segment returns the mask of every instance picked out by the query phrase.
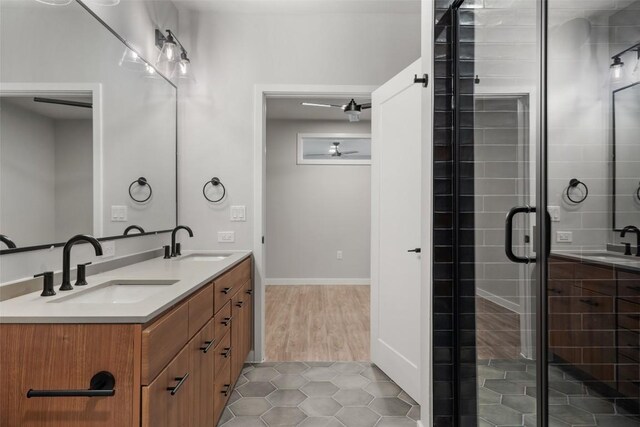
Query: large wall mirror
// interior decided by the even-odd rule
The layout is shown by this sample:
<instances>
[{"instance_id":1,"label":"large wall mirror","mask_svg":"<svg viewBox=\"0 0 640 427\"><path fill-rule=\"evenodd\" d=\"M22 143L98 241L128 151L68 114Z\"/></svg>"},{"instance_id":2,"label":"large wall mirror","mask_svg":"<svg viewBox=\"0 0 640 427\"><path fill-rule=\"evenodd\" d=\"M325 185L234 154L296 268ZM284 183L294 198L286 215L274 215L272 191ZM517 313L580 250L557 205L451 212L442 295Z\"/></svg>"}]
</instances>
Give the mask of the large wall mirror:
<instances>
[{"instance_id":1,"label":"large wall mirror","mask_svg":"<svg viewBox=\"0 0 640 427\"><path fill-rule=\"evenodd\" d=\"M619 230L628 225L640 226L640 82L615 91L613 96L614 110L614 147L615 151L614 184L614 229Z\"/></svg>"},{"instance_id":2,"label":"large wall mirror","mask_svg":"<svg viewBox=\"0 0 640 427\"><path fill-rule=\"evenodd\" d=\"M50 6L31 0L0 0L0 47L3 60L0 64L0 233L7 237L0 244L0 254L59 245L75 234L86 233L104 239L122 237L129 227L130 235L165 231L175 227L177 219L176 128L177 89L127 45L123 40L103 24L79 2L74 1L66 6Z\"/></svg>"}]
</instances>

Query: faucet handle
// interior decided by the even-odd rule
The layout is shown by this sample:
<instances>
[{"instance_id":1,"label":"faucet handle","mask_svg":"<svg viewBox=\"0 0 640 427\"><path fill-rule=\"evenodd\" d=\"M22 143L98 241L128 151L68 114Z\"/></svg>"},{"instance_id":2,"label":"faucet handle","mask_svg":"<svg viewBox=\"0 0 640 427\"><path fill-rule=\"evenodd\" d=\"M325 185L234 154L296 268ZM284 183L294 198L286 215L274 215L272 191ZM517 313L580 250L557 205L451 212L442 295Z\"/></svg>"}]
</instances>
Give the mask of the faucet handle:
<instances>
[{"instance_id":1,"label":"faucet handle","mask_svg":"<svg viewBox=\"0 0 640 427\"><path fill-rule=\"evenodd\" d=\"M625 245L625 250L624 255L632 255L631 250L631 244L629 243L624 243L623 241L624 247Z\"/></svg>"},{"instance_id":2,"label":"faucet handle","mask_svg":"<svg viewBox=\"0 0 640 427\"><path fill-rule=\"evenodd\" d=\"M86 280L86 266L92 264L92 262L88 262L86 263L78 264L77 267L77 279L75 285L76 286L84 286L88 284Z\"/></svg>"},{"instance_id":3,"label":"faucet handle","mask_svg":"<svg viewBox=\"0 0 640 427\"><path fill-rule=\"evenodd\" d=\"M57 294L54 290L54 275L53 271L48 271L35 275L34 274L34 278L43 277L43 290L40 296L52 296Z\"/></svg>"}]
</instances>

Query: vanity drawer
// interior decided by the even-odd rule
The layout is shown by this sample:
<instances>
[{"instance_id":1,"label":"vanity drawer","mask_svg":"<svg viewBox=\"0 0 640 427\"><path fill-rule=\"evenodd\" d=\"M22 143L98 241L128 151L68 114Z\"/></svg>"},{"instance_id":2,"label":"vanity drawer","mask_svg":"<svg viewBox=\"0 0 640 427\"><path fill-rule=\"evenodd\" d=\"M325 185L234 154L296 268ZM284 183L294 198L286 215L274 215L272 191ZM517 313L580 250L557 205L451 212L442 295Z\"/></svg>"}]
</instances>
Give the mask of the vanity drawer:
<instances>
[{"instance_id":1,"label":"vanity drawer","mask_svg":"<svg viewBox=\"0 0 640 427\"><path fill-rule=\"evenodd\" d=\"M217 312L214 318L215 339L218 344L224 336L231 328L232 312L231 307L231 303L229 300L222 309Z\"/></svg>"},{"instance_id":2,"label":"vanity drawer","mask_svg":"<svg viewBox=\"0 0 640 427\"><path fill-rule=\"evenodd\" d=\"M622 329L618 330L618 353L635 361L640 361L640 336L638 333Z\"/></svg>"},{"instance_id":3,"label":"vanity drawer","mask_svg":"<svg viewBox=\"0 0 640 427\"><path fill-rule=\"evenodd\" d=\"M640 304L638 304L621 299L618 299L618 324L622 327L631 330L636 331L640 331Z\"/></svg>"},{"instance_id":4,"label":"vanity drawer","mask_svg":"<svg viewBox=\"0 0 640 427\"><path fill-rule=\"evenodd\" d=\"M592 291L612 296L616 296L616 278L614 268L602 268L589 265L576 263L576 284L581 287Z\"/></svg>"},{"instance_id":5,"label":"vanity drawer","mask_svg":"<svg viewBox=\"0 0 640 427\"><path fill-rule=\"evenodd\" d=\"M215 369L216 373L220 372L224 366L228 364L231 360L231 333L227 332L225 336L220 340L214 349L214 361Z\"/></svg>"},{"instance_id":6,"label":"vanity drawer","mask_svg":"<svg viewBox=\"0 0 640 427\"><path fill-rule=\"evenodd\" d=\"M213 284L211 283L190 298L188 303L189 307L189 337L193 336L214 316L213 297Z\"/></svg>"},{"instance_id":7,"label":"vanity drawer","mask_svg":"<svg viewBox=\"0 0 640 427\"><path fill-rule=\"evenodd\" d=\"M230 396L232 391L232 381L230 368L230 364L228 361L216 374L214 380L214 395L213 399L214 413L214 425L217 425L219 419Z\"/></svg>"},{"instance_id":8,"label":"vanity drawer","mask_svg":"<svg viewBox=\"0 0 640 427\"><path fill-rule=\"evenodd\" d=\"M618 366L617 364L618 387L618 391L622 394L627 397L637 398L640 394L640 367L637 361L632 360L620 355Z\"/></svg>"},{"instance_id":9,"label":"vanity drawer","mask_svg":"<svg viewBox=\"0 0 640 427\"><path fill-rule=\"evenodd\" d=\"M142 384L146 385L150 383L181 349L185 346L189 339L189 311L188 302L171 310L142 331L142 355L141 378Z\"/></svg>"},{"instance_id":10,"label":"vanity drawer","mask_svg":"<svg viewBox=\"0 0 640 427\"><path fill-rule=\"evenodd\" d=\"M575 275L575 269L576 261L567 261L557 258L551 257L549 261L549 279L554 280L558 279L565 280L570 279L574 279Z\"/></svg>"},{"instance_id":11,"label":"vanity drawer","mask_svg":"<svg viewBox=\"0 0 640 427\"><path fill-rule=\"evenodd\" d=\"M581 293L577 296L573 297L572 308L572 313L581 313L585 314L598 313L614 313L614 298L611 296L605 295L601 293L591 291L583 288Z\"/></svg>"},{"instance_id":12,"label":"vanity drawer","mask_svg":"<svg viewBox=\"0 0 640 427\"><path fill-rule=\"evenodd\" d=\"M621 271L617 273L618 275L618 295L623 298L630 299L640 304L640 274L636 274L628 272L623 272Z\"/></svg>"},{"instance_id":13,"label":"vanity drawer","mask_svg":"<svg viewBox=\"0 0 640 427\"><path fill-rule=\"evenodd\" d=\"M214 301L215 311L216 312L224 306L242 286L245 283L251 278L251 259L247 259L214 281L215 293Z\"/></svg>"}]
</instances>

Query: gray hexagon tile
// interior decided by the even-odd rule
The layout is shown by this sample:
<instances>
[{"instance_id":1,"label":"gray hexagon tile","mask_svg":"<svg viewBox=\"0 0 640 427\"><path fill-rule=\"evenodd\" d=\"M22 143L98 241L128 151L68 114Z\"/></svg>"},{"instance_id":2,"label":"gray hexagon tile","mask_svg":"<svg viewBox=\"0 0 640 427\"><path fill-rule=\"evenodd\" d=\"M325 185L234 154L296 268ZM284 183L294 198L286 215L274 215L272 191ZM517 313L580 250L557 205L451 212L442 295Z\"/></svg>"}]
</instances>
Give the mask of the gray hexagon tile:
<instances>
[{"instance_id":1,"label":"gray hexagon tile","mask_svg":"<svg viewBox=\"0 0 640 427\"><path fill-rule=\"evenodd\" d=\"M262 382L269 381L278 376L280 373L271 367L258 367L246 373L245 376L249 381L254 382Z\"/></svg>"},{"instance_id":2,"label":"gray hexagon tile","mask_svg":"<svg viewBox=\"0 0 640 427\"><path fill-rule=\"evenodd\" d=\"M338 373L330 367L323 367L313 367L304 372L302 375L306 378L311 381L329 381L336 377Z\"/></svg>"},{"instance_id":3,"label":"gray hexagon tile","mask_svg":"<svg viewBox=\"0 0 640 427\"><path fill-rule=\"evenodd\" d=\"M315 382L310 382L299 389L310 397L328 397L332 396L339 390L338 387L331 382L325 381L318 382L314 381Z\"/></svg>"},{"instance_id":4,"label":"gray hexagon tile","mask_svg":"<svg viewBox=\"0 0 640 427\"><path fill-rule=\"evenodd\" d=\"M235 417L224 424L225 427L264 427L266 424L258 417Z\"/></svg>"},{"instance_id":5,"label":"gray hexagon tile","mask_svg":"<svg viewBox=\"0 0 640 427\"><path fill-rule=\"evenodd\" d=\"M367 406L375 397L364 390L360 389L355 389L353 390L341 390L336 393L333 397L337 402L344 406Z\"/></svg>"},{"instance_id":6,"label":"gray hexagon tile","mask_svg":"<svg viewBox=\"0 0 640 427\"><path fill-rule=\"evenodd\" d=\"M371 381L390 381L390 378L381 370L375 366L369 366L363 370L360 374L361 375Z\"/></svg>"},{"instance_id":7,"label":"gray hexagon tile","mask_svg":"<svg viewBox=\"0 0 640 427\"><path fill-rule=\"evenodd\" d=\"M392 382L373 382L364 387L364 390L376 397L397 397L402 390L399 386Z\"/></svg>"},{"instance_id":8,"label":"gray hexagon tile","mask_svg":"<svg viewBox=\"0 0 640 427\"><path fill-rule=\"evenodd\" d=\"M282 374L272 379L271 383L279 389L298 389L306 384L308 380L302 376L298 374Z\"/></svg>"},{"instance_id":9,"label":"gray hexagon tile","mask_svg":"<svg viewBox=\"0 0 640 427\"><path fill-rule=\"evenodd\" d=\"M333 399L329 397L310 397L303 402L299 407L309 416L317 417L322 416L332 416L336 414L342 407L342 406Z\"/></svg>"},{"instance_id":10,"label":"gray hexagon tile","mask_svg":"<svg viewBox=\"0 0 640 427\"><path fill-rule=\"evenodd\" d=\"M377 427L416 427L416 421L405 417L382 417L376 426Z\"/></svg>"},{"instance_id":11,"label":"gray hexagon tile","mask_svg":"<svg viewBox=\"0 0 640 427\"><path fill-rule=\"evenodd\" d=\"M307 417L300 409L291 407L274 407L262 416L262 420L270 427L296 426L303 422Z\"/></svg>"},{"instance_id":12,"label":"gray hexagon tile","mask_svg":"<svg viewBox=\"0 0 640 427\"><path fill-rule=\"evenodd\" d=\"M238 391L242 397L264 397L268 395L273 392L277 388L269 382L248 382L242 386L237 388L237 392Z\"/></svg>"},{"instance_id":13,"label":"gray hexagon tile","mask_svg":"<svg viewBox=\"0 0 640 427\"><path fill-rule=\"evenodd\" d=\"M274 367L279 373L284 374L299 374L303 372L309 368L305 363L301 362L283 362L285 363L280 363Z\"/></svg>"},{"instance_id":14,"label":"gray hexagon tile","mask_svg":"<svg viewBox=\"0 0 640 427\"><path fill-rule=\"evenodd\" d=\"M334 378L332 382L341 389L359 389L364 387L369 384L369 380L360 375L356 374L347 374L345 375L340 375Z\"/></svg>"},{"instance_id":15,"label":"gray hexagon tile","mask_svg":"<svg viewBox=\"0 0 640 427\"><path fill-rule=\"evenodd\" d=\"M304 401L308 397L299 390L282 389L284 390L277 390L270 394L267 398L272 405L279 407L296 407Z\"/></svg>"},{"instance_id":16,"label":"gray hexagon tile","mask_svg":"<svg viewBox=\"0 0 640 427\"><path fill-rule=\"evenodd\" d=\"M332 365L333 369L340 374L358 374L362 372L365 368L361 364L357 363L349 362L337 362Z\"/></svg>"},{"instance_id":17,"label":"gray hexagon tile","mask_svg":"<svg viewBox=\"0 0 640 427\"><path fill-rule=\"evenodd\" d=\"M344 427L344 425L338 421L335 417L308 417L298 426L303 427Z\"/></svg>"},{"instance_id":18,"label":"gray hexagon tile","mask_svg":"<svg viewBox=\"0 0 640 427\"><path fill-rule=\"evenodd\" d=\"M263 414L270 409L272 406L267 399L258 397L252 398L243 398L230 405L229 408L235 416L259 416Z\"/></svg>"},{"instance_id":19,"label":"gray hexagon tile","mask_svg":"<svg viewBox=\"0 0 640 427\"><path fill-rule=\"evenodd\" d=\"M380 418L380 416L368 408L364 407L344 407L335 417L342 422L347 427L374 427Z\"/></svg>"},{"instance_id":20,"label":"gray hexagon tile","mask_svg":"<svg viewBox=\"0 0 640 427\"><path fill-rule=\"evenodd\" d=\"M394 398L375 398L368 407L375 411L375 412L383 416L402 417L406 417L408 413L412 406L398 398L392 397Z\"/></svg>"}]
</instances>

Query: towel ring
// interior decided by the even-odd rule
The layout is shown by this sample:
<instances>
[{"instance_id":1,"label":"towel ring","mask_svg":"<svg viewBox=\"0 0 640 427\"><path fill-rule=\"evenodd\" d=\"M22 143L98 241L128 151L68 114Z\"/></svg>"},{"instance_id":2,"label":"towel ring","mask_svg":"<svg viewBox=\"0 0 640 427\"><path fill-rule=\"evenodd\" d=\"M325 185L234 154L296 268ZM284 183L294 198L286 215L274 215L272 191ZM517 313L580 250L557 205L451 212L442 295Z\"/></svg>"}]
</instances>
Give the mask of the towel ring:
<instances>
[{"instance_id":1,"label":"towel ring","mask_svg":"<svg viewBox=\"0 0 640 427\"><path fill-rule=\"evenodd\" d=\"M143 203L147 201L151 198L152 194L152 188L150 184L148 182L146 178L142 177L141 177L132 182L129 187L129 194L132 200L139 203ZM132 189L135 184L139 184L137 185L142 187L147 186L148 186L149 190L149 192L148 196L144 199L136 199L132 194Z\"/></svg>"},{"instance_id":2,"label":"towel ring","mask_svg":"<svg viewBox=\"0 0 640 427\"><path fill-rule=\"evenodd\" d=\"M569 183L569 185L566 190L566 195L569 201L575 204L582 203L588 197L589 191L587 185L581 181L576 178L572 178ZM584 190L582 193L581 198L575 200L571 195L571 190L576 188L580 186L583 186Z\"/></svg>"},{"instance_id":3,"label":"towel ring","mask_svg":"<svg viewBox=\"0 0 640 427\"><path fill-rule=\"evenodd\" d=\"M636 191L636 196L639 201L640 201L640 185L639 183L638 189Z\"/></svg>"},{"instance_id":4,"label":"towel ring","mask_svg":"<svg viewBox=\"0 0 640 427\"><path fill-rule=\"evenodd\" d=\"M219 202L225 197L226 193L226 189L224 185L220 180L219 178L215 177L214 177L210 180L205 182L202 192L205 199L213 203L215 203ZM223 191L222 192L222 196L219 198L215 200L210 199L207 195L206 193L206 189L208 184L210 184L214 187L221 186Z\"/></svg>"}]
</instances>

